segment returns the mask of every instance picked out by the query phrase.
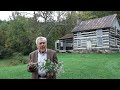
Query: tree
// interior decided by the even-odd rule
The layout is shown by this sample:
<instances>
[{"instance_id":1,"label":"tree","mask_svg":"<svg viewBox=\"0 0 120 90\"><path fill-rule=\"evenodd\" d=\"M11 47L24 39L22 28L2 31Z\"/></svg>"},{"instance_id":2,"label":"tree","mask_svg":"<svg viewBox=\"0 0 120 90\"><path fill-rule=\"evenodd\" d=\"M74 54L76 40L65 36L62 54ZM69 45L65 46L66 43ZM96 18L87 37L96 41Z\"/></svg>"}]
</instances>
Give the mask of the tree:
<instances>
[{"instance_id":1,"label":"tree","mask_svg":"<svg viewBox=\"0 0 120 90\"><path fill-rule=\"evenodd\" d=\"M45 22L53 20L52 13L53 15L53 11L38 11L38 14L37 15L42 18L43 18L44 21L42 22Z\"/></svg>"}]
</instances>

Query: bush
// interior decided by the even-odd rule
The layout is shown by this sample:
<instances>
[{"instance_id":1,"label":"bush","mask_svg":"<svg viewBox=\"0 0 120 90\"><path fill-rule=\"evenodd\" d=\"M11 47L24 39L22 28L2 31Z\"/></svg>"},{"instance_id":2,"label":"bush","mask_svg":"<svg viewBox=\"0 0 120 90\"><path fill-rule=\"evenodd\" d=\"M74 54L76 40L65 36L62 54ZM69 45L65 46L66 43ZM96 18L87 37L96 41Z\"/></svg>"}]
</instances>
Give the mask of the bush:
<instances>
[{"instance_id":1,"label":"bush","mask_svg":"<svg viewBox=\"0 0 120 90\"><path fill-rule=\"evenodd\" d=\"M21 63L19 60L11 60L10 63L10 65L17 65Z\"/></svg>"},{"instance_id":2,"label":"bush","mask_svg":"<svg viewBox=\"0 0 120 90\"><path fill-rule=\"evenodd\" d=\"M25 58L21 53L15 52L17 53L13 53L13 59L15 62L14 63L16 62L17 63L27 64L28 60L27 62L27 58ZM13 62L12 60L11 62ZM15 60L16 60L17 61L15 61Z\"/></svg>"},{"instance_id":3,"label":"bush","mask_svg":"<svg viewBox=\"0 0 120 90\"><path fill-rule=\"evenodd\" d=\"M6 48L2 46L0 46L0 59L6 58L12 56L13 52L13 50L8 48Z\"/></svg>"}]
</instances>

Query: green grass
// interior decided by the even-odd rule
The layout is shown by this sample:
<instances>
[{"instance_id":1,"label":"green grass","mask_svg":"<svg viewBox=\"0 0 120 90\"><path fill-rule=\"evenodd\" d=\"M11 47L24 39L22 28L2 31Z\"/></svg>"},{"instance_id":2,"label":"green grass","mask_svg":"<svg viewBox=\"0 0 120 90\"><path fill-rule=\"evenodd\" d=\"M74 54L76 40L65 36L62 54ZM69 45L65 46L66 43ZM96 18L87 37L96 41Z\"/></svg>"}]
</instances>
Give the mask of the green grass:
<instances>
[{"instance_id":1,"label":"green grass","mask_svg":"<svg viewBox=\"0 0 120 90\"><path fill-rule=\"evenodd\" d=\"M29 79L31 76L31 74L27 72L26 67L28 66L24 65L18 65L16 66L12 66L0 68L0 79Z\"/></svg>"},{"instance_id":2,"label":"green grass","mask_svg":"<svg viewBox=\"0 0 120 90\"><path fill-rule=\"evenodd\" d=\"M64 63L65 73L58 76L58 78L67 79L116 79L120 78L120 53L115 53L113 54L60 54L59 56L59 60L63 60Z\"/></svg>"},{"instance_id":3,"label":"green grass","mask_svg":"<svg viewBox=\"0 0 120 90\"><path fill-rule=\"evenodd\" d=\"M120 53L104 54L78 54L68 53L70 54L64 53L60 53L56 55L58 55L58 59L59 61L63 61L64 65L64 70L65 72L57 76L58 79L120 79ZM31 73L27 72L26 68L27 66L26 64L22 65L13 66L9 65L8 67L7 63L10 61L8 60L0 60L0 79L26 79L31 78ZM6 64L7 66L5 66Z\"/></svg>"}]
</instances>

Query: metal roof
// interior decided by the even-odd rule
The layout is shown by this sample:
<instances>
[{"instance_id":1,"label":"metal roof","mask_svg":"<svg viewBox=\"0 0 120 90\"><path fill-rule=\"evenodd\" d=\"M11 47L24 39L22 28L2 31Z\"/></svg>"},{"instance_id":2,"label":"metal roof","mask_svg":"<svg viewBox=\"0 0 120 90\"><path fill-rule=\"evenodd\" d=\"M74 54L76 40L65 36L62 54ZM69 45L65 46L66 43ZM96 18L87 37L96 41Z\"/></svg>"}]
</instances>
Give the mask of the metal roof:
<instances>
[{"instance_id":1,"label":"metal roof","mask_svg":"<svg viewBox=\"0 0 120 90\"><path fill-rule=\"evenodd\" d=\"M73 34L66 34L66 35L60 38L61 39L66 39L73 38Z\"/></svg>"},{"instance_id":2,"label":"metal roof","mask_svg":"<svg viewBox=\"0 0 120 90\"><path fill-rule=\"evenodd\" d=\"M74 29L71 31L74 32L87 30L99 29L102 28L107 28L111 27L114 20L117 15L118 14L114 14L112 15L107 16L100 18L92 19L90 20L82 21L76 25Z\"/></svg>"}]
</instances>

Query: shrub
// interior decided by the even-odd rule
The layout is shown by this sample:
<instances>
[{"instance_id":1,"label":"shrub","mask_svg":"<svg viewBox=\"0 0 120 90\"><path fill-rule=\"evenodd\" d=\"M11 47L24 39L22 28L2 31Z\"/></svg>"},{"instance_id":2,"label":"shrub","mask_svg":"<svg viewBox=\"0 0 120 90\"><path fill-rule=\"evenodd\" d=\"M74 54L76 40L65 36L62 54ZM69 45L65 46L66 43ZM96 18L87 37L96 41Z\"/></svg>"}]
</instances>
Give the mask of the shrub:
<instances>
[{"instance_id":1,"label":"shrub","mask_svg":"<svg viewBox=\"0 0 120 90\"><path fill-rule=\"evenodd\" d=\"M16 65L20 64L20 61L18 60L11 60L10 63L10 65Z\"/></svg>"},{"instance_id":2,"label":"shrub","mask_svg":"<svg viewBox=\"0 0 120 90\"><path fill-rule=\"evenodd\" d=\"M0 46L0 59L6 58L12 56L13 52L13 50L8 48L6 48L2 46Z\"/></svg>"},{"instance_id":3,"label":"shrub","mask_svg":"<svg viewBox=\"0 0 120 90\"><path fill-rule=\"evenodd\" d=\"M18 60L14 62L18 63L27 64L28 60L27 62L27 58L26 58L20 53L17 52L13 54L13 60Z\"/></svg>"}]
</instances>

